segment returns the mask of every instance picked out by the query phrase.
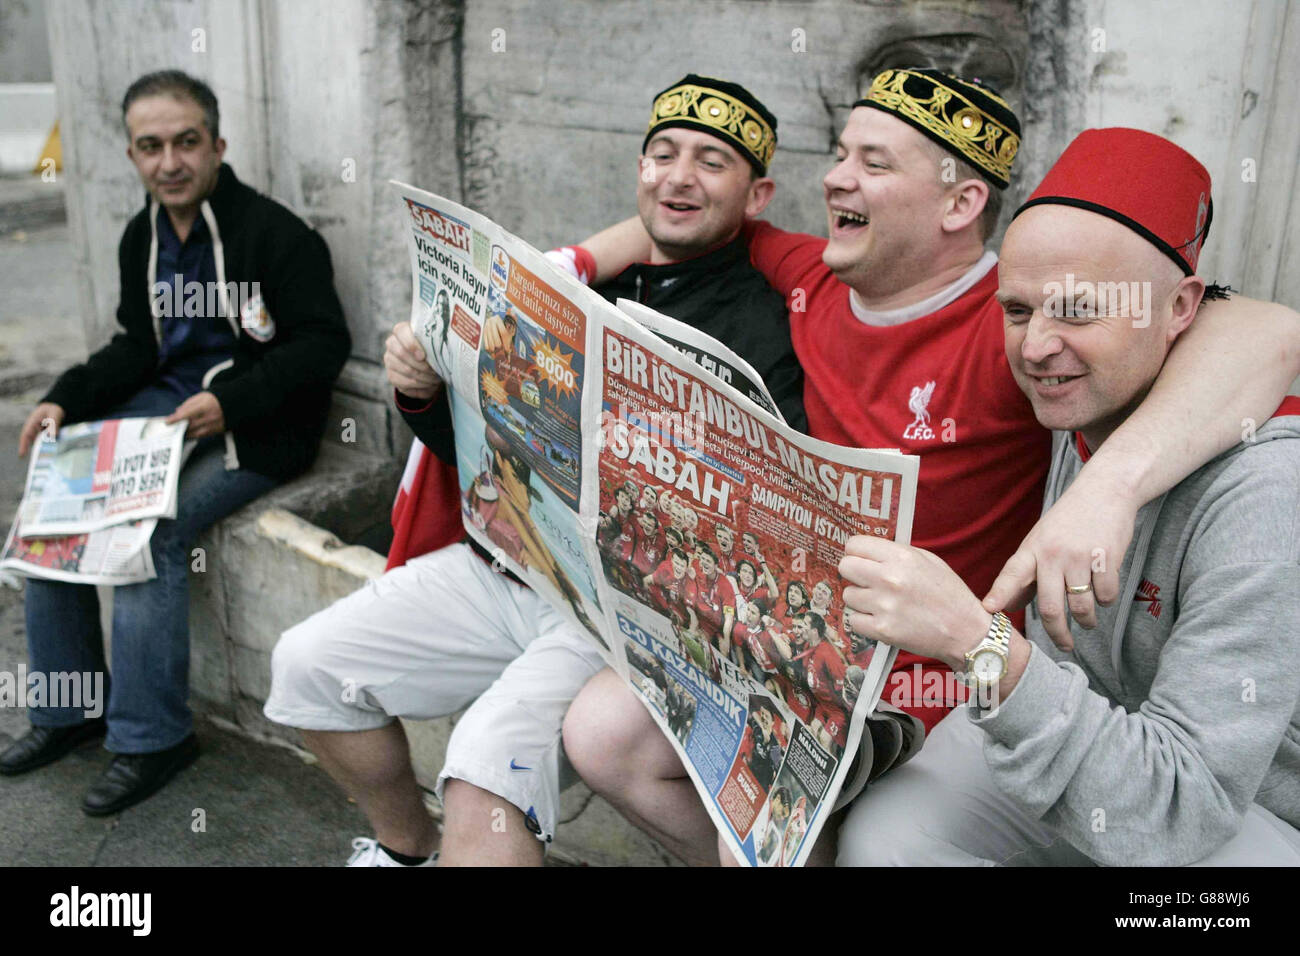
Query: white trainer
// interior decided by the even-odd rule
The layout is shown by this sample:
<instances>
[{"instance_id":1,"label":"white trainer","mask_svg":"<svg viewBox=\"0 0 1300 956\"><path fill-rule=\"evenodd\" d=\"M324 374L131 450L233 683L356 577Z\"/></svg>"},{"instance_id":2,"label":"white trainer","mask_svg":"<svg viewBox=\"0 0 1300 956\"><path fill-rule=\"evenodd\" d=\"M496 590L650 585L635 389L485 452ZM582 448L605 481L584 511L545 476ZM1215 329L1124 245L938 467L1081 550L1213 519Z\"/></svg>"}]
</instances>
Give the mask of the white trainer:
<instances>
[{"instance_id":1,"label":"white trainer","mask_svg":"<svg viewBox=\"0 0 1300 956\"><path fill-rule=\"evenodd\" d=\"M439 854L435 851L425 862L409 867L392 858L379 844L376 839L364 837L357 837L352 841L353 853L345 866L352 867L391 867L412 868L436 866Z\"/></svg>"}]
</instances>

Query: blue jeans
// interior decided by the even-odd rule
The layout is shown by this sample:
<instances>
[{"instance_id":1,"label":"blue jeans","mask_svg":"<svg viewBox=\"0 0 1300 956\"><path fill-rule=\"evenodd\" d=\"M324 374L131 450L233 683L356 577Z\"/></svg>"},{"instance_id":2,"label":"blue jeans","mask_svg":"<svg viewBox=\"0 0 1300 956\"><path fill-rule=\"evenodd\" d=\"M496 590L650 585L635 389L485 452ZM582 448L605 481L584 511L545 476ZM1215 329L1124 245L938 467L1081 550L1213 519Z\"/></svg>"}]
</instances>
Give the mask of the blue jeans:
<instances>
[{"instance_id":1,"label":"blue jeans","mask_svg":"<svg viewBox=\"0 0 1300 956\"><path fill-rule=\"evenodd\" d=\"M224 436L201 439L179 478L177 518L159 520L150 542L157 578L147 582L115 587L113 602L111 681L107 677L107 750L121 754L151 753L173 747L192 733L193 721L187 700L189 668L188 581L191 546L201 531L276 485L274 479L243 469L228 471L224 469ZM29 672L105 672L105 658L95 586L31 579L26 583L26 619ZM181 401L166 388L148 387L103 417L169 415ZM75 725L85 720L83 708L30 708L28 717L34 726L55 727Z\"/></svg>"}]
</instances>

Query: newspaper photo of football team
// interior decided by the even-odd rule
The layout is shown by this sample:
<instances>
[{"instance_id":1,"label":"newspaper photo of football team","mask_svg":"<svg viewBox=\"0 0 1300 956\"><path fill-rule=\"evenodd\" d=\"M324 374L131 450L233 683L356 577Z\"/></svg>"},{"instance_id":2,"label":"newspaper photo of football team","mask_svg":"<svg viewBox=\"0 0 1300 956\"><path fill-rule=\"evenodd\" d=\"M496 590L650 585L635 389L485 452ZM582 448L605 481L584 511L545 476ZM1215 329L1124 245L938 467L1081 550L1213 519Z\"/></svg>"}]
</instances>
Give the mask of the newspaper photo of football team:
<instances>
[{"instance_id":1,"label":"newspaper photo of football team","mask_svg":"<svg viewBox=\"0 0 1300 956\"><path fill-rule=\"evenodd\" d=\"M684 496L650 482L638 483L629 469L621 483L603 476L597 541L607 582L614 588L667 617L689 658L715 681L720 681L721 660L728 660L765 689L788 713L806 723L829 754L841 754L847 740L848 720L874 650L874 642L843 627L841 603L829 581L800 578L801 553L773 537L748 528L743 520L729 524L713 514L701 514Z\"/></svg>"}]
</instances>

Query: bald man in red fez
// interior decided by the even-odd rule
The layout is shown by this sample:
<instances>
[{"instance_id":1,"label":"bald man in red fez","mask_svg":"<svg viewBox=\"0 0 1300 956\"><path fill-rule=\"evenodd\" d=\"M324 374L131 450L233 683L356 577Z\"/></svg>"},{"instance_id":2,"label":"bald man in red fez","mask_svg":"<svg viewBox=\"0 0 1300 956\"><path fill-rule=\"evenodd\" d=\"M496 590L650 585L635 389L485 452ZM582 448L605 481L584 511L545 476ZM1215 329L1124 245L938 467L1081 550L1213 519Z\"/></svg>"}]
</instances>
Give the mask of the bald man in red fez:
<instances>
[{"instance_id":1,"label":"bald man in red fez","mask_svg":"<svg viewBox=\"0 0 1300 956\"><path fill-rule=\"evenodd\" d=\"M1022 635L1001 611L993 615L942 559L919 549L864 537L850 539L842 566L849 627L870 637L946 663L974 687L971 705L952 712L931 732L919 757L866 790L839 831L841 864L1300 865L1300 683L1295 669L1300 643L1300 399L1287 398L1272 418L1139 511L1133 542L1118 567L1119 599L1098 609L1091 633L1073 624L1073 651L1059 651L1032 608ZM1194 271L1212 216L1209 173L1192 156L1162 137L1131 129L1098 129L1081 133L1018 212L1004 239L998 273L1007 362L1039 421L1055 433L1045 506L1050 508L1148 393L1174 342L1194 323L1207 285ZM1066 579L1068 600L1088 594L1093 581Z\"/></svg>"}]
</instances>

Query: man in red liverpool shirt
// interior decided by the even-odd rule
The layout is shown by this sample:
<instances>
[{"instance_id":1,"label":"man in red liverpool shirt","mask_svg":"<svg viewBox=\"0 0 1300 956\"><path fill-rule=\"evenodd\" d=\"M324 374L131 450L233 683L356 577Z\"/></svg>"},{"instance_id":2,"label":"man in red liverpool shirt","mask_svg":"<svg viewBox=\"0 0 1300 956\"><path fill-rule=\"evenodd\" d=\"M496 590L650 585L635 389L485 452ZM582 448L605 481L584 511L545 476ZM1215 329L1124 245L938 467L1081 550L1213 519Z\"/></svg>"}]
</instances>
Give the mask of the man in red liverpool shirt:
<instances>
[{"instance_id":1,"label":"man in red liverpool shirt","mask_svg":"<svg viewBox=\"0 0 1300 956\"><path fill-rule=\"evenodd\" d=\"M771 619L765 617L761 603L751 601L746 603L739 615L740 621L732 634L738 635L737 641L747 652L750 673L762 683L776 675L779 652L771 628Z\"/></svg>"},{"instance_id":2,"label":"man in red liverpool shirt","mask_svg":"<svg viewBox=\"0 0 1300 956\"><path fill-rule=\"evenodd\" d=\"M695 613L701 631L723 657L735 658L733 651L733 632L736 622L737 595L733 581L719 569L716 553L706 544L701 541L698 545L699 554L696 569L696 576L689 590L689 602Z\"/></svg>"},{"instance_id":3,"label":"man in red liverpool shirt","mask_svg":"<svg viewBox=\"0 0 1300 956\"><path fill-rule=\"evenodd\" d=\"M726 524L718 523L715 527L714 534L716 545L716 556L718 567L725 573L733 573L736 569L736 560L737 556L734 552L734 545L735 541L734 530Z\"/></svg>"},{"instance_id":4,"label":"man in red liverpool shirt","mask_svg":"<svg viewBox=\"0 0 1300 956\"><path fill-rule=\"evenodd\" d=\"M830 239L786 233L760 222L747 229L753 263L788 299L793 344L804 368L809 434L841 445L896 448L922 457L912 542L941 556L996 611L1036 583L1045 628L1066 647L1070 642L1066 611L1086 627L1095 623L1095 604L1118 597L1117 560L1126 550L1138 508L1240 439L1240 422L1267 419L1300 369L1300 319L1283 307L1237 298L1204 306L1192 331L1198 340L1180 339L1150 393L1051 511L1038 520L1051 443L1011 375L1004 353L995 254L985 250L1019 144L1019 123L1005 101L981 85L931 70L886 70L853 110L838 143L836 164L823 180ZM587 783L685 859L706 863L711 822L700 804L697 814L656 814L646 795L662 803L667 779L692 788L665 739L631 695L604 671L590 681L565 718L565 750ZM930 728L955 704L925 705L919 680L942 664L901 652L885 697ZM585 243L595 251L598 275L638 256L645 243L632 220ZM1092 579L1094 592L1065 597L1065 582Z\"/></svg>"},{"instance_id":5,"label":"man in red liverpool shirt","mask_svg":"<svg viewBox=\"0 0 1300 956\"><path fill-rule=\"evenodd\" d=\"M804 662L805 681L816 702L814 710L814 721L821 724L823 746L829 751L832 743L840 753L847 744L848 718L844 697L846 663L843 658L828 638L825 621L817 612L809 611L802 615L810 650Z\"/></svg>"},{"instance_id":6,"label":"man in red liverpool shirt","mask_svg":"<svg viewBox=\"0 0 1300 956\"><path fill-rule=\"evenodd\" d=\"M694 614L687 601L687 592L690 585L688 574L689 560L685 552L676 546L669 550L669 556L650 574L643 578L643 584L649 592L653 606L670 617L676 628L690 630L695 628Z\"/></svg>"},{"instance_id":7,"label":"man in red liverpool shirt","mask_svg":"<svg viewBox=\"0 0 1300 956\"><path fill-rule=\"evenodd\" d=\"M1142 510L1134 545L1121 563L1122 597L1098 612L1098 628L1079 635L1073 654L1060 654L1031 612L1024 633L996 614L933 554L866 535L848 539L844 562L846 621L883 642L944 659L978 688L971 707L954 711L934 729L917 759L857 799L840 833L840 861L851 865L1300 866L1300 684L1295 677L1300 615L1300 399L1288 397L1271 420ZM1046 502L1058 498L1136 406L1176 340L1198 319L1197 306L1210 289L1197 273L1211 190L1210 174L1196 158L1165 138L1130 128L1087 129L1075 139L1013 218L998 269L1007 358L1039 421L1056 434ZM1163 615L1144 599L1164 591ZM1082 580L1070 590L1086 594L1094 583Z\"/></svg>"},{"instance_id":8,"label":"man in red liverpool shirt","mask_svg":"<svg viewBox=\"0 0 1300 956\"><path fill-rule=\"evenodd\" d=\"M780 633L781 640L773 640L778 652L777 665L778 676L776 683L792 713L802 721L811 724L814 718L815 702L808 689L805 668L805 664L810 651L807 635L808 623L802 612L793 617L789 630Z\"/></svg>"},{"instance_id":9,"label":"man in red liverpool shirt","mask_svg":"<svg viewBox=\"0 0 1300 956\"><path fill-rule=\"evenodd\" d=\"M734 578L738 596L745 606L760 605L763 613L767 613L774 603L777 589L771 572L764 563L761 575L755 562L748 558L740 558L735 565Z\"/></svg>"},{"instance_id":10,"label":"man in red liverpool shirt","mask_svg":"<svg viewBox=\"0 0 1300 956\"><path fill-rule=\"evenodd\" d=\"M664 536L660 530L657 513L653 511L643 511L638 514L636 519L640 532L636 543L629 559L639 574L643 576L652 572L658 564L665 552Z\"/></svg>"}]
</instances>

